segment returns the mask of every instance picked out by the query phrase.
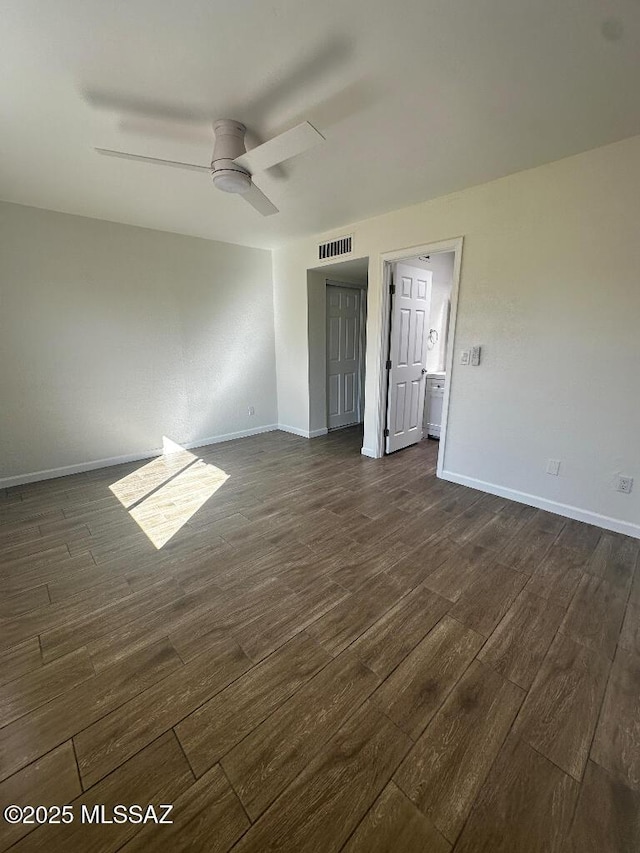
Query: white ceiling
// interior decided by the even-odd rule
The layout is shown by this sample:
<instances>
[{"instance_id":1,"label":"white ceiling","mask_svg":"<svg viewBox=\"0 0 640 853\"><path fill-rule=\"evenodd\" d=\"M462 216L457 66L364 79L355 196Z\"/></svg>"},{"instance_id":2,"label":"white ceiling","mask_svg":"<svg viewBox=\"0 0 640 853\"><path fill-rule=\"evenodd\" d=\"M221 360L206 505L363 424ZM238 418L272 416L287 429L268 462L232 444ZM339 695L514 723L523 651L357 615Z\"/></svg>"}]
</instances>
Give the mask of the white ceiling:
<instances>
[{"instance_id":1,"label":"white ceiling","mask_svg":"<svg viewBox=\"0 0 640 853\"><path fill-rule=\"evenodd\" d=\"M0 9L0 107L2 127L0 199L171 231L267 248L304 234L319 232L640 133L640 0L347 0L126 0L3 0ZM248 124L254 144L307 118L325 133L328 141L256 180L282 211L265 220L241 200L215 190L206 175L101 157L92 146L121 148L158 157L208 163L211 151L210 119L233 118Z\"/></svg>"}]
</instances>

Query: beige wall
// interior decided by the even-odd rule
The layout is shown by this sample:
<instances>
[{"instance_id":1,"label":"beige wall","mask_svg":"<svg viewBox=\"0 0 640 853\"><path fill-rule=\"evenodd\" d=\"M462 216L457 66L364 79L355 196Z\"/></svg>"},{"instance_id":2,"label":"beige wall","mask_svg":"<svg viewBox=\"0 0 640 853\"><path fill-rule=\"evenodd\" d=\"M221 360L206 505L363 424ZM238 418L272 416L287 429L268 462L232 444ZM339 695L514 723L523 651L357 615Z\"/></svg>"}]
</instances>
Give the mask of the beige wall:
<instances>
[{"instance_id":1,"label":"beige wall","mask_svg":"<svg viewBox=\"0 0 640 853\"><path fill-rule=\"evenodd\" d=\"M307 269L317 265L317 242L344 233L354 233L354 255L370 257L368 302L365 446L375 448L381 330L381 254L463 235L464 245L444 475L638 535L640 535L640 347L638 329L640 322L640 136L433 201L351 225L334 232L294 243L273 253L279 422L309 430L309 381L307 325ZM479 369L459 366L459 353L473 344L483 345L483 363ZM621 495L613 489L619 472L637 478L633 495ZM551 477L545 473L547 458L562 459L561 477Z\"/></svg>"},{"instance_id":2,"label":"beige wall","mask_svg":"<svg viewBox=\"0 0 640 853\"><path fill-rule=\"evenodd\" d=\"M640 417L638 324L640 320L640 193L640 137L298 242L273 252L273 294L271 253L0 203L0 485L40 472L145 455L160 447L164 435L179 443L198 443L279 423L307 434L317 419L310 387L317 371L309 359L309 269L317 268L317 241L343 233L354 233L355 256L369 256L365 446L375 448L380 366L382 254L464 235L464 245L449 424L444 465L445 476L640 535ZM458 365L460 351L475 343L483 345L483 363L479 370ZM613 490L619 472L637 478L630 497ZM547 458L562 459L561 477L553 478L544 472Z\"/></svg>"},{"instance_id":3,"label":"beige wall","mask_svg":"<svg viewBox=\"0 0 640 853\"><path fill-rule=\"evenodd\" d=\"M277 423L271 252L214 242L2 203L0 214L0 483L48 470L149 453L162 446L163 435L179 443L196 443ZM255 417L248 416L248 406L255 406Z\"/></svg>"}]
</instances>

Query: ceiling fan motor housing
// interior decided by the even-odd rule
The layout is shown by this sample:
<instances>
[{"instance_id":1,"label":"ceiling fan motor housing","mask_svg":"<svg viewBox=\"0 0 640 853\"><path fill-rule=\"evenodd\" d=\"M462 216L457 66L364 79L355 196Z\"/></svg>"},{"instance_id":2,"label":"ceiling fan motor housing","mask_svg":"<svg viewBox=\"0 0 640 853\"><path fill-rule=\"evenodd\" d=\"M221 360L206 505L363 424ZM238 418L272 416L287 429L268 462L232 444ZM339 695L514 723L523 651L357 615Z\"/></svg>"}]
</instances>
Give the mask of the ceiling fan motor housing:
<instances>
[{"instance_id":1,"label":"ceiling fan motor housing","mask_svg":"<svg viewBox=\"0 0 640 853\"><path fill-rule=\"evenodd\" d=\"M223 191L233 193L247 193L251 187L251 176L248 171L235 163L235 159L246 152L244 140L246 128L242 123L232 120L221 120L214 123L215 141L211 169L211 174L215 186Z\"/></svg>"}]
</instances>

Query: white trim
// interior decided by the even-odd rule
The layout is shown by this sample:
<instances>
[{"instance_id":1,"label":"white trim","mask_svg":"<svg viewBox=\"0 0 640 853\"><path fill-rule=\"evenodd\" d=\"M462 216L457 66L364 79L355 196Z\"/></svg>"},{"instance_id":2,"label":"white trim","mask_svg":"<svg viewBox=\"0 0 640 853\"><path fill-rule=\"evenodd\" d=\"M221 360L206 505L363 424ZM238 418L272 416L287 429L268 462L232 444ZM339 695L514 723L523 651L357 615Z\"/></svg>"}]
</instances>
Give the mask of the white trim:
<instances>
[{"instance_id":1,"label":"white trim","mask_svg":"<svg viewBox=\"0 0 640 853\"><path fill-rule=\"evenodd\" d=\"M375 459L384 456L385 446L385 438L384 433L386 421L388 379L386 365L389 355L389 333L390 295L389 291L391 279L391 263L387 263L384 255L380 255L381 269L382 292L381 305L381 329L382 343L380 350L378 371L377 408L378 423L376 434Z\"/></svg>"},{"instance_id":2,"label":"white trim","mask_svg":"<svg viewBox=\"0 0 640 853\"><path fill-rule=\"evenodd\" d=\"M276 429L309 439L322 436L327 434L328 430L326 427L317 429L311 431L287 425L279 424L274 428Z\"/></svg>"},{"instance_id":3,"label":"white trim","mask_svg":"<svg viewBox=\"0 0 640 853\"><path fill-rule=\"evenodd\" d=\"M164 450L160 447L153 450L79 463L58 468L44 470L17 475L0 479L0 488L6 488L81 473L131 462L142 461L162 455ZM192 449L277 430L280 426L273 424L196 440L189 442L179 442L180 446L186 449Z\"/></svg>"},{"instance_id":4,"label":"white trim","mask_svg":"<svg viewBox=\"0 0 640 853\"><path fill-rule=\"evenodd\" d=\"M451 296L447 346L445 361L445 373L446 379L444 393L441 425L439 433L440 446L438 450L436 476L442 478L444 469L447 430L450 398L452 385L453 372L454 349L459 293L463 246L463 238L461 237L450 242L455 246L454 253L453 283Z\"/></svg>"},{"instance_id":5,"label":"white trim","mask_svg":"<svg viewBox=\"0 0 640 853\"><path fill-rule=\"evenodd\" d=\"M314 430L308 432L308 437L313 438L323 436L328 434L328 430L325 426L325 428L321 428Z\"/></svg>"},{"instance_id":6,"label":"white trim","mask_svg":"<svg viewBox=\"0 0 640 853\"><path fill-rule=\"evenodd\" d=\"M282 424L278 424L276 429L286 432L302 437L306 438L310 437L309 431L299 428Z\"/></svg>"},{"instance_id":7,"label":"white trim","mask_svg":"<svg viewBox=\"0 0 640 853\"><path fill-rule=\"evenodd\" d=\"M397 261L409 261L419 255L449 252L454 252L454 263L449 330L445 368L447 379L443 404L441 436L437 465L437 476L441 478L444 461L446 432L451 384L455 333L463 243L464 238L462 236L417 246L412 246L379 254L382 291L381 306L381 342L378 371L379 377L377 407L378 422L375 458L380 458L384 455L385 447L384 431L386 422L387 390L387 372L385 366L388 357L389 339L389 280L391 264Z\"/></svg>"},{"instance_id":8,"label":"white trim","mask_svg":"<svg viewBox=\"0 0 640 853\"><path fill-rule=\"evenodd\" d=\"M363 446L361 449L361 454L366 457L371 458L378 458L374 450Z\"/></svg>"},{"instance_id":9,"label":"white trim","mask_svg":"<svg viewBox=\"0 0 640 853\"><path fill-rule=\"evenodd\" d=\"M640 525L607 516L578 507L546 499L541 497L445 470L438 474L442 479L531 506L565 517L590 524L635 538L640 539Z\"/></svg>"},{"instance_id":10,"label":"white trim","mask_svg":"<svg viewBox=\"0 0 640 853\"><path fill-rule=\"evenodd\" d=\"M7 477L0 479L0 488L7 488L90 471L101 468L109 467L126 463L145 460L162 454L162 447L155 450L134 454L130 454L85 462L52 469L48 469Z\"/></svg>"},{"instance_id":11,"label":"white trim","mask_svg":"<svg viewBox=\"0 0 640 853\"><path fill-rule=\"evenodd\" d=\"M265 433L275 431L279 428L277 424L271 424L262 426L202 439L198 439L194 441L186 443L180 443L183 448L192 449L242 438Z\"/></svg>"},{"instance_id":12,"label":"white trim","mask_svg":"<svg viewBox=\"0 0 640 853\"><path fill-rule=\"evenodd\" d=\"M367 285L361 287L360 302L360 335L359 348L360 346L359 365L360 399L359 404L359 424L364 424L364 416L366 401L365 395L366 375L366 328L368 309L368 300L369 294L367 277Z\"/></svg>"}]
</instances>

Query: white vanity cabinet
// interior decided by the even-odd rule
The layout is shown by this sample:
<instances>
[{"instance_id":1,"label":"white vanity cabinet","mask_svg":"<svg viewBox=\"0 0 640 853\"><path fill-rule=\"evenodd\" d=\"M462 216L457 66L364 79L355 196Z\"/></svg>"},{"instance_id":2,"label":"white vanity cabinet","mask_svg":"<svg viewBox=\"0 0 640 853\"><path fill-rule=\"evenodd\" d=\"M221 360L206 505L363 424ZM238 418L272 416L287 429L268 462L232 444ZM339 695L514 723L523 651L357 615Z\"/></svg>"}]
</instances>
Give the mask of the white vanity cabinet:
<instances>
[{"instance_id":1,"label":"white vanity cabinet","mask_svg":"<svg viewBox=\"0 0 640 853\"><path fill-rule=\"evenodd\" d=\"M439 439L441 427L443 403L446 379L444 371L436 373L428 373L426 379L426 388L425 411L423 425L423 431L426 436Z\"/></svg>"}]
</instances>

